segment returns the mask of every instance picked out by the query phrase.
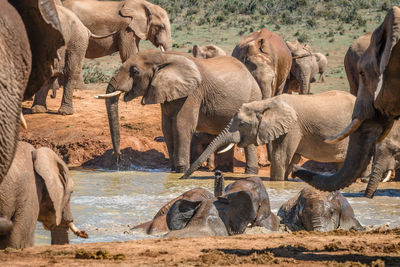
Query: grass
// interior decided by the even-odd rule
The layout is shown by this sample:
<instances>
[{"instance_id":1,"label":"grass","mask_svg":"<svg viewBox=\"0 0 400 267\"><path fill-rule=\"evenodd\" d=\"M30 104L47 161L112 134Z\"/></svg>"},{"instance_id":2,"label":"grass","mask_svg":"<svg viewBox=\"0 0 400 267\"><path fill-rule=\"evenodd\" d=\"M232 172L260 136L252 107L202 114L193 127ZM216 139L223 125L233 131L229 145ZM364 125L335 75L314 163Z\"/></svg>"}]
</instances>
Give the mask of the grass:
<instances>
[{"instance_id":1,"label":"grass","mask_svg":"<svg viewBox=\"0 0 400 267\"><path fill-rule=\"evenodd\" d=\"M173 50L190 53L194 44L202 45L213 44L220 47L230 54L237 43L247 35L254 31L265 28L276 33L284 39L292 41L297 39L309 44L315 52L320 52L328 56L328 69L326 73L327 80L324 84L314 83L311 90L316 93L328 90L348 90L348 85L343 65L343 58L350 44L357 38L363 34L374 30L383 20L389 7L395 4L399 5L400 1L356 0L349 1L343 0L329 0L325 1L311 0L243 0L207 0L203 1L187 0L149 0L161 6L168 11L171 21L173 44ZM119 55L92 60L85 60L86 64L96 64L94 75L99 71L111 76L120 65ZM140 41L140 49L154 49L153 45L148 41ZM97 79L104 81L108 79Z\"/></svg>"}]
</instances>

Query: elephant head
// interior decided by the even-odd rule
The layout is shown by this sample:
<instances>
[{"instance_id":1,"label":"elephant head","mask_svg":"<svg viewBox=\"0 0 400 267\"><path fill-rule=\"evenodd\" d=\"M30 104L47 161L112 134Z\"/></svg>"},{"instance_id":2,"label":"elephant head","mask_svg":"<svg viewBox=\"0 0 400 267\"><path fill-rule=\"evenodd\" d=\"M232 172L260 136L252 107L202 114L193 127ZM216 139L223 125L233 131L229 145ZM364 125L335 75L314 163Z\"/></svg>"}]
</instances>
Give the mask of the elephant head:
<instances>
[{"instance_id":1,"label":"elephant head","mask_svg":"<svg viewBox=\"0 0 400 267\"><path fill-rule=\"evenodd\" d=\"M159 6L150 3L146 1L127 0L122 6L119 12L121 16L131 18L131 20L128 27L141 39L150 41L157 47L159 47L165 51L172 50L171 28L167 12Z\"/></svg>"},{"instance_id":2,"label":"elephant head","mask_svg":"<svg viewBox=\"0 0 400 267\"><path fill-rule=\"evenodd\" d=\"M206 159L219 148L228 145L220 154L230 149L236 144L241 147L245 147L251 144L262 145L270 142L285 134L296 124L297 116L295 110L282 100L275 98L243 104L239 111L233 117L231 121L228 125L210 144L202 154L190 167L182 177L182 179L188 178L195 170L197 170Z\"/></svg>"},{"instance_id":3,"label":"elephant head","mask_svg":"<svg viewBox=\"0 0 400 267\"><path fill-rule=\"evenodd\" d=\"M291 42L287 41L286 43L288 47L292 54L293 62L292 61L291 75L292 79L296 79L299 83L300 87L300 94L310 94L310 83L315 81L315 75L319 72L318 64L315 57L313 55L311 50L309 46L304 46L297 41Z\"/></svg>"},{"instance_id":4,"label":"elephant head","mask_svg":"<svg viewBox=\"0 0 400 267\"><path fill-rule=\"evenodd\" d=\"M231 235L243 233L249 223L254 219L256 215L251 198L251 193L247 191L240 191L209 200L199 201L179 200L169 209L167 216L167 225L171 231L166 237L189 237L211 235Z\"/></svg>"},{"instance_id":5,"label":"elephant head","mask_svg":"<svg viewBox=\"0 0 400 267\"><path fill-rule=\"evenodd\" d=\"M214 45L209 45L201 47L197 46L199 45L194 45L192 51L192 53L194 57L203 58L212 58L218 56L224 56L226 55L225 51L218 47Z\"/></svg>"},{"instance_id":6,"label":"elephant head","mask_svg":"<svg viewBox=\"0 0 400 267\"><path fill-rule=\"evenodd\" d=\"M42 147L32 152L32 156L34 164L34 168L38 178L44 183L40 205L38 221L42 222L45 228L51 231L52 240L52 244L65 244L69 243L68 234L69 227L76 235L87 238L85 231L80 231L74 226L72 213L70 205L70 199L73 188L73 181L70 177L68 168L64 162L50 149L46 147Z\"/></svg>"},{"instance_id":7,"label":"elephant head","mask_svg":"<svg viewBox=\"0 0 400 267\"><path fill-rule=\"evenodd\" d=\"M280 57L284 57L286 55L277 55L283 51L279 51L276 46L280 45L279 49L285 49L289 58L289 65L285 67L289 70L291 67L290 56L290 52L284 45L284 43L279 36L265 29L253 33L241 41L234 49L232 53L232 56L238 59L245 64L248 69L256 80L262 92L263 99L271 97L277 93L276 91L279 86L279 80L286 80L287 72L283 78L278 76L280 75L279 66ZM283 46L279 44L281 40Z\"/></svg>"},{"instance_id":8,"label":"elephant head","mask_svg":"<svg viewBox=\"0 0 400 267\"><path fill-rule=\"evenodd\" d=\"M0 18L1 23L0 36L3 48L0 52L1 61L0 66L0 108L2 112L0 120L0 183L6 174L10 166L16 150L20 120L21 106L22 100L32 96L36 92L37 92L46 80L51 76L53 60L57 57L57 49L63 45L64 41L61 32L60 22L57 13L54 2L50 0L11 0L2 2L0 7L2 11Z\"/></svg>"},{"instance_id":9,"label":"elephant head","mask_svg":"<svg viewBox=\"0 0 400 267\"><path fill-rule=\"evenodd\" d=\"M399 89L400 83L400 68L399 64L400 50L400 44L399 40L400 34L400 8L394 7L388 11L388 12L382 24L373 32L369 46L358 61L359 76L358 77L359 81L357 97L353 112L353 120L350 125L339 134L327 141L332 143L340 141L350 135L350 139L345 161L342 168L335 174L330 176L321 175L303 170L296 170L294 174L310 184L321 190L335 191L350 185L359 177L369 162L374 153L375 145L378 141L382 140L389 132L394 120L400 115L400 93Z\"/></svg>"},{"instance_id":10,"label":"elephant head","mask_svg":"<svg viewBox=\"0 0 400 267\"><path fill-rule=\"evenodd\" d=\"M129 101L138 96L143 96L141 101L142 105L149 104L163 103L186 97L201 84L202 78L200 71L197 66L190 57L181 54L169 52L165 53L149 50L140 52L125 62L111 80L107 88L107 94L98 96L98 98L106 98L106 104L111 134L115 154L120 156L120 140L118 110L118 104L119 94L125 91L124 98L125 102Z\"/></svg>"}]
</instances>

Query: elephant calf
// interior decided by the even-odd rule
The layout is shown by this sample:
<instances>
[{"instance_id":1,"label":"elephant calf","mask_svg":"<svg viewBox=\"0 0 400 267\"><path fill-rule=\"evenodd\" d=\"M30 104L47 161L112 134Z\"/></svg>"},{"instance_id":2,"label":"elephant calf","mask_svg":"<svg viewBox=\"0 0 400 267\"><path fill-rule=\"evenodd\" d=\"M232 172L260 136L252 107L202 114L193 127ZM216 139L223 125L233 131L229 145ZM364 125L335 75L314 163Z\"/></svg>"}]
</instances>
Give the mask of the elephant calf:
<instances>
[{"instance_id":1,"label":"elephant calf","mask_svg":"<svg viewBox=\"0 0 400 267\"><path fill-rule=\"evenodd\" d=\"M44 228L51 231L51 244L65 244L69 243L68 232L68 227L77 235L81 237L87 238L87 234L83 231L79 231L74 225L70 204L70 199L73 187L73 182L69 175L68 167L50 148L43 147L36 150L32 145L24 142L19 142L15 156L11 166L6 176L0 182L0 248L12 247L18 249L34 245L34 232L36 221L43 222Z\"/></svg>"},{"instance_id":2,"label":"elephant calf","mask_svg":"<svg viewBox=\"0 0 400 267\"><path fill-rule=\"evenodd\" d=\"M326 192L320 191L309 186L306 186L294 197L289 200L280 207L278 214L282 219L282 223L286 224L291 230L324 231L331 231L337 229L343 229L347 230L351 229L362 230L364 229L355 217L353 209L343 195L339 191L331 192Z\"/></svg>"}]
</instances>

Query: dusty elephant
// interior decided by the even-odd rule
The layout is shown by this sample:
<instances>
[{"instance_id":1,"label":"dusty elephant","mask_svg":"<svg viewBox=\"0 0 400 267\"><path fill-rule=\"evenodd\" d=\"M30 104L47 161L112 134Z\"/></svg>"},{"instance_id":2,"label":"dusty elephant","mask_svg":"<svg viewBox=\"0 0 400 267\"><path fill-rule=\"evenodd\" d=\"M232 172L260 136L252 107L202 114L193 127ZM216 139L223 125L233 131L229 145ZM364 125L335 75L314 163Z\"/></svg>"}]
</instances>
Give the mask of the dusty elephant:
<instances>
[{"instance_id":1,"label":"dusty elephant","mask_svg":"<svg viewBox=\"0 0 400 267\"><path fill-rule=\"evenodd\" d=\"M323 175L301 169L297 170L294 174L313 186L321 190L330 191L335 191L350 185L355 181L370 160L374 153L376 143L384 139L393 125L394 120L400 116L400 81L398 77L400 76L400 68L398 62L400 51L400 22L400 8L394 7L389 10L383 22L372 34L370 44L359 60L358 65L359 69L357 97L352 116L353 120L341 133L329 139L328 142L333 143L338 142L350 135L349 144L345 161L342 168L336 173L332 175Z\"/></svg>"},{"instance_id":2,"label":"dusty elephant","mask_svg":"<svg viewBox=\"0 0 400 267\"><path fill-rule=\"evenodd\" d=\"M162 129L165 137L172 170L178 172L184 172L189 168L190 148L190 143L195 130L215 135L220 133L243 103L261 99L261 92L256 82L244 65L234 58L224 56L208 59L194 58L185 54L147 50L140 52L124 63L110 82L107 88L107 94L99 96L99 98L106 98L106 103L112 140L115 154L120 155L120 143L118 109L119 94L125 92L123 100L127 102L138 96L142 96L141 104L161 104L162 116ZM249 146L246 150L246 172L251 173L258 172L257 152L255 146Z\"/></svg>"},{"instance_id":3,"label":"dusty elephant","mask_svg":"<svg viewBox=\"0 0 400 267\"><path fill-rule=\"evenodd\" d=\"M169 231L166 220L166 217L169 210L175 202L182 199L186 200L195 201L201 201L211 199L215 196L206 190L202 188L195 188L188 191L173 199L163 206L156 214L152 220L136 226L131 229L142 229L148 234L152 235L161 233Z\"/></svg>"},{"instance_id":4,"label":"dusty elephant","mask_svg":"<svg viewBox=\"0 0 400 267\"><path fill-rule=\"evenodd\" d=\"M362 55L367 49L370 43L372 33L366 33L358 38L356 41L354 41L347 51L345 55L344 61L344 65L346 73L350 88L350 93L356 96L358 91L359 83L359 70L357 64Z\"/></svg>"},{"instance_id":5,"label":"dusty elephant","mask_svg":"<svg viewBox=\"0 0 400 267\"><path fill-rule=\"evenodd\" d=\"M318 82L325 82L325 76L324 74L326 70L328 64L328 60L327 60L326 56L321 53L313 53L313 55L315 58L318 65L318 72L320 75Z\"/></svg>"},{"instance_id":6,"label":"dusty elephant","mask_svg":"<svg viewBox=\"0 0 400 267\"><path fill-rule=\"evenodd\" d=\"M294 95L284 94L269 99L243 104L239 111L235 114L229 124L213 141L203 153L181 178L188 178L210 154L215 152L219 147L236 144L241 147L245 147L251 144L256 145L270 144L269 149L271 166L271 180L283 180L288 177L293 165L298 163L300 156L322 162L343 162L348 144L347 140L334 144L328 144L323 141L351 121L351 113L356 98L347 92L339 91L331 91L316 95ZM228 146L224 151L232 147Z\"/></svg>"},{"instance_id":7,"label":"dusty elephant","mask_svg":"<svg viewBox=\"0 0 400 267\"><path fill-rule=\"evenodd\" d=\"M0 108L2 111L0 118L0 179L4 178L10 166L15 153L20 125L21 103L23 99L27 99L33 96L40 88L45 81L51 76L53 60L57 58L57 49L64 44L59 19L56 10L54 2L50 0L16 0L14 1L0 1L0 8L2 11L0 15L0 41L1 45L0 54L1 59L0 64Z\"/></svg>"},{"instance_id":8,"label":"dusty elephant","mask_svg":"<svg viewBox=\"0 0 400 267\"><path fill-rule=\"evenodd\" d=\"M282 218L282 223L288 226L290 230L323 231L321 232L332 231L338 229L350 230L351 229L360 230L364 229L355 217L354 212L352 208L346 199L339 191L331 192L323 192L306 185L296 196L295 196L283 204L278 211L278 216Z\"/></svg>"},{"instance_id":9,"label":"dusty elephant","mask_svg":"<svg viewBox=\"0 0 400 267\"><path fill-rule=\"evenodd\" d=\"M239 180L227 185L223 192L222 190L224 181L224 178L221 172L217 171L215 173L215 185L214 192L215 196L228 195L235 192L243 191L247 191L251 193L251 197L253 205L253 208L256 212L254 217L250 221L250 227L256 226L260 226L265 228L271 231L279 231L279 220L277 216L273 214L271 210L269 196L264 185L259 177L251 177L244 179Z\"/></svg>"},{"instance_id":10,"label":"dusty elephant","mask_svg":"<svg viewBox=\"0 0 400 267\"><path fill-rule=\"evenodd\" d=\"M291 53L280 36L264 28L258 31L253 33L241 41L233 50L232 55L244 63L256 80L261 90L263 99L282 94L288 74L289 75L292 64L292 60Z\"/></svg>"},{"instance_id":11,"label":"dusty elephant","mask_svg":"<svg viewBox=\"0 0 400 267\"><path fill-rule=\"evenodd\" d=\"M65 41L65 45L59 49L58 53L62 58L55 64L53 76L44 84L39 92L35 96L32 108L32 113L42 113L47 111L46 100L50 87L55 91L54 84L58 76L62 75L63 87L64 85L63 96L61 106L58 111L59 114L65 115L69 115L73 114L73 91L76 87L78 81L81 76L81 72L85 55L90 39L103 39L115 34L114 32L104 36L99 36L92 34L88 28L86 28L76 15L70 10L57 4L57 10L61 24L62 33Z\"/></svg>"},{"instance_id":12,"label":"dusty elephant","mask_svg":"<svg viewBox=\"0 0 400 267\"><path fill-rule=\"evenodd\" d=\"M226 52L221 48L217 46L213 45L202 46L194 45L192 51L193 56L195 57L208 58L212 58L218 56L226 56Z\"/></svg>"},{"instance_id":13,"label":"dusty elephant","mask_svg":"<svg viewBox=\"0 0 400 267\"><path fill-rule=\"evenodd\" d=\"M69 227L76 235L87 238L86 232L77 230L73 223L73 218L70 206L70 199L73 187L73 182L69 175L68 167L50 148L43 147L36 150L32 145L24 142L19 142L14 160L6 176L0 182L0 234L0 248L12 247L20 249L26 247L33 246L34 242L34 232L36 221L42 222L45 228L51 231L51 244L65 244L69 243L68 232ZM7 225L8 230L4 230L4 224Z\"/></svg>"},{"instance_id":14,"label":"dusty elephant","mask_svg":"<svg viewBox=\"0 0 400 267\"><path fill-rule=\"evenodd\" d=\"M297 91L301 94L310 94L310 83L315 82L315 76L319 71L318 63L309 46L304 46L297 41L291 42L287 41L286 43L291 52L293 61L286 87L283 92L289 92L288 86L291 91Z\"/></svg>"},{"instance_id":15,"label":"dusty elephant","mask_svg":"<svg viewBox=\"0 0 400 267\"><path fill-rule=\"evenodd\" d=\"M211 236L223 236L239 234L243 233L247 226L256 215L252 202L251 193L247 191L240 191L214 198L209 200L199 201L179 200L174 203L168 212L166 216L168 228L172 230L165 237L188 237Z\"/></svg>"},{"instance_id":16,"label":"dusty elephant","mask_svg":"<svg viewBox=\"0 0 400 267\"><path fill-rule=\"evenodd\" d=\"M119 2L115 1L100 1L68 0L63 2L64 6L73 11L90 31L98 35L104 35L113 32L118 32L118 34L105 39L97 40L90 40L86 54L86 58L96 58L112 54L118 50L123 63L130 57L139 52L139 44L140 40L148 40L155 46L167 51L172 49L171 28L167 12L159 6L143 0L128 0Z\"/></svg>"}]
</instances>

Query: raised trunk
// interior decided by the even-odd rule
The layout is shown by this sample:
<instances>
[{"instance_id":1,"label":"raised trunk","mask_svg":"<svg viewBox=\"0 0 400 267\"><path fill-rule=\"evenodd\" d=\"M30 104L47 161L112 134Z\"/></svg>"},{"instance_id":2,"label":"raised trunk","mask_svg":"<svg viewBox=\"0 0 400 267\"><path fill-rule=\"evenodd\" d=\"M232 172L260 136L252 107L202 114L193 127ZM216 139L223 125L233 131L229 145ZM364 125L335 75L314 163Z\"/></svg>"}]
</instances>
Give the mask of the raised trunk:
<instances>
[{"instance_id":1,"label":"raised trunk","mask_svg":"<svg viewBox=\"0 0 400 267\"><path fill-rule=\"evenodd\" d=\"M53 230L51 230L51 244L54 245L58 245L69 244L68 230L68 226L62 224L58 226Z\"/></svg>"},{"instance_id":2,"label":"raised trunk","mask_svg":"<svg viewBox=\"0 0 400 267\"><path fill-rule=\"evenodd\" d=\"M240 134L238 131L234 132L229 132L230 123L209 145L206 149L200 156L190 167L180 179L186 179L195 171L209 158L211 154L215 153L216 150L221 147L227 145L231 143L238 143L240 140Z\"/></svg>"},{"instance_id":3,"label":"raised trunk","mask_svg":"<svg viewBox=\"0 0 400 267\"><path fill-rule=\"evenodd\" d=\"M334 191L339 190L350 185L358 178L369 163L374 153L376 142L383 130L381 125L377 121L365 120L358 130L351 135L345 161L341 169L336 173L332 175L323 175L302 169L294 171L294 175L300 178L314 187L323 191Z\"/></svg>"},{"instance_id":4,"label":"raised trunk","mask_svg":"<svg viewBox=\"0 0 400 267\"><path fill-rule=\"evenodd\" d=\"M215 171L214 189L214 196L217 197L222 196L224 192L224 177L222 172L220 171Z\"/></svg>"},{"instance_id":5,"label":"raised trunk","mask_svg":"<svg viewBox=\"0 0 400 267\"><path fill-rule=\"evenodd\" d=\"M114 152L117 157L119 157L121 153L120 150L120 133L119 116L118 107L119 95L114 97L106 99L106 105L109 123L109 125L111 136ZM110 82L107 88L106 94L107 92L107 94L111 93L115 91L114 87Z\"/></svg>"}]
</instances>

